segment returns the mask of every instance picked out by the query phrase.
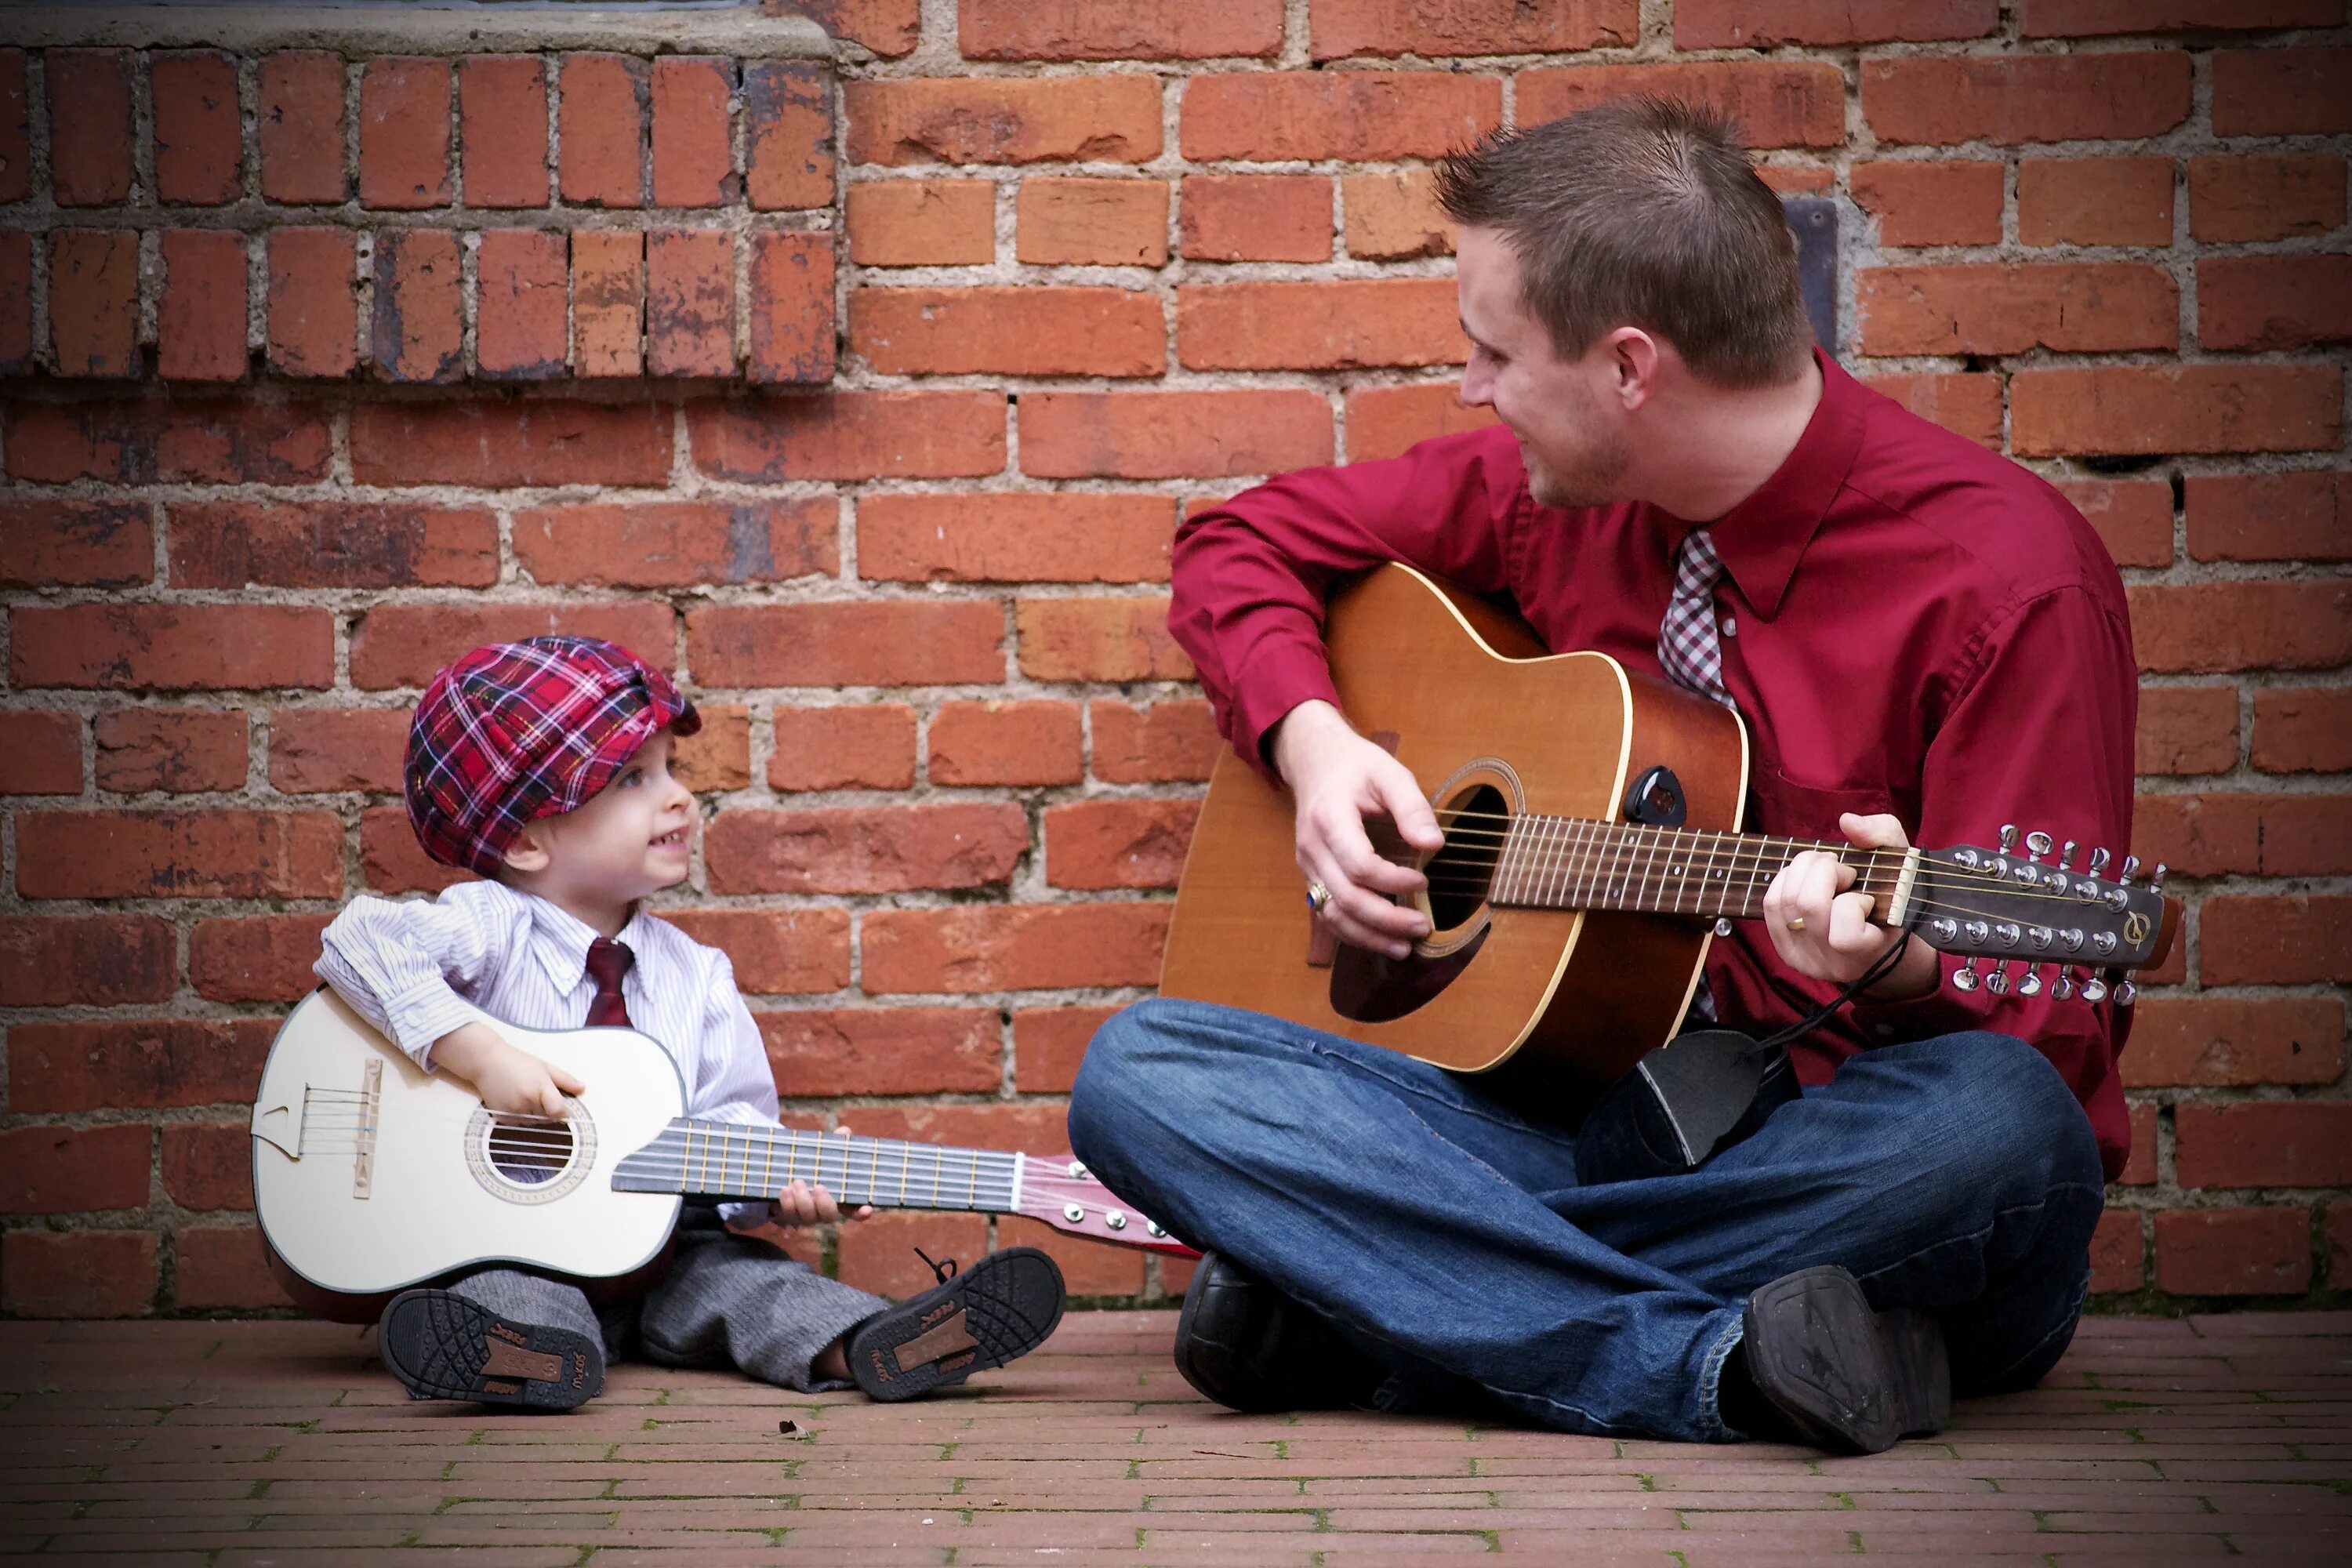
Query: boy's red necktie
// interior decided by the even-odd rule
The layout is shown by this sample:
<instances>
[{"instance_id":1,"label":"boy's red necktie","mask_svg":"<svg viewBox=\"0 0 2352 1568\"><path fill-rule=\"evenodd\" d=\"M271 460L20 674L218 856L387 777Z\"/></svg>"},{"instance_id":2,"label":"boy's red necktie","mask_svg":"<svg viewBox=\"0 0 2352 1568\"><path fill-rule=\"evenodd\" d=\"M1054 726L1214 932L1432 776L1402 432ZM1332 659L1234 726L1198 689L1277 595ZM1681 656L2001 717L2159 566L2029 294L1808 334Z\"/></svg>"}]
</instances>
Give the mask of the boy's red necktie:
<instances>
[{"instance_id":1,"label":"boy's red necktie","mask_svg":"<svg viewBox=\"0 0 2352 1568\"><path fill-rule=\"evenodd\" d=\"M614 1026L625 1027L632 1026L622 988L622 979L634 963L634 952L625 945L607 938L593 939L586 955L586 973L598 987L587 1013L586 1024L591 1026Z\"/></svg>"}]
</instances>

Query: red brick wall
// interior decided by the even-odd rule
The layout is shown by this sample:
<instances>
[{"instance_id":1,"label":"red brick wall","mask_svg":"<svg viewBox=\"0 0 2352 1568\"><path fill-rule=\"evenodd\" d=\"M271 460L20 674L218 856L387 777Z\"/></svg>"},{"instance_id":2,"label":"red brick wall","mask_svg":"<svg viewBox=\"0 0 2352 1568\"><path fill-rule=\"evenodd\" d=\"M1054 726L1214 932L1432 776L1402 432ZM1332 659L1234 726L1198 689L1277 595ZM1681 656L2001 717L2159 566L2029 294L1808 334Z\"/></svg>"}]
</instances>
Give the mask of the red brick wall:
<instances>
[{"instance_id":1,"label":"red brick wall","mask_svg":"<svg viewBox=\"0 0 2352 1568\"><path fill-rule=\"evenodd\" d=\"M2352 1280L2352 1101L2345 1098L2346 982L2352 979L2352 531L2344 418L2352 39L2343 0L825 0L800 6L846 41L830 70L782 44L438 43L154 39L0 50L0 595L5 603L0 1304L12 1312L122 1313L263 1306L237 1121L276 1016L305 986L318 928L347 896L437 888L395 805L403 708L436 663L479 639L563 626L613 636L672 662L714 719L690 762L714 817L678 918L734 954L794 1118L857 1131L1046 1149L1091 1024L1147 988L1213 734L1162 623L1169 535L1181 509L1289 467L1384 454L1478 418L1457 406L1449 237L1430 200L1430 161L1474 134L1641 87L1698 94L1738 111L1774 185L1840 200L1842 354L1896 397L2062 482L2104 532L2130 585L2144 673L2138 854L2169 862L2192 917L2125 1058L2139 1142L2096 1247L2102 1291L2301 1298ZM912 1282L907 1243L978 1248L983 1222L886 1217L840 1234L833 1266L884 1289ZM1063 1248L1076 1290L1150 1297L1182 1279L1125 1252Z\"/></svg>"}]
</instances>

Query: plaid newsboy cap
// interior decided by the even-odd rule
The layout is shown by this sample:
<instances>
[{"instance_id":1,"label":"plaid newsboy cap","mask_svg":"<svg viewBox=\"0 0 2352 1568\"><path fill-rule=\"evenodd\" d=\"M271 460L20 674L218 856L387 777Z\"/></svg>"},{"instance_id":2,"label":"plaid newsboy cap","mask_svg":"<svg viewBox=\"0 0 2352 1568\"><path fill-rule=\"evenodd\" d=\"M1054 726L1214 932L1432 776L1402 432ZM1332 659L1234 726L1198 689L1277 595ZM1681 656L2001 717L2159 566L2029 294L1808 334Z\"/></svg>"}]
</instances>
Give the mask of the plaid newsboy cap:
<instances>
[{"instance_id":1,"label":"plaid newsboy cap","mask_svg":"<svg viewBox=\"0 0 2352 1568\"><path fill-rule=\"evenodd\" d=\"M495 876L516 833L532 820L572 811L599 792L638 749L666 724L684 737L700 729L698 713L667 677L625 648L592 637L552 635L478 647L438 671L414 714L405 754L404 795L412 826L427 855L443 863Z\"/></svg>"}]
</instances>

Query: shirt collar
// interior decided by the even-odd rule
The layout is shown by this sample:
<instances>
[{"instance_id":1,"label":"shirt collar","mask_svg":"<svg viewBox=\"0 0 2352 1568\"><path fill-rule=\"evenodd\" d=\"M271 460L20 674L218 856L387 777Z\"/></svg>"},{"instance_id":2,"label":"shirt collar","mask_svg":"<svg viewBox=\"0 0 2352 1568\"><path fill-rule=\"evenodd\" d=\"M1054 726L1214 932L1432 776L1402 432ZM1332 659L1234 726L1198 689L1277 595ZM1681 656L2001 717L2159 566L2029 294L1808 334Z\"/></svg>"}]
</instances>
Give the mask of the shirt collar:
<instances>
[{"instance_id":1,"label":"shirt collar","mask_svg":"<svg viewBox=\"0 0 2352 1568\"><path fill-rule=\"evenodd\" d=\"M1717 521L1706 525L1719 557L1748 604L1763 618L1774 616L1801 556L1819 529L1851 469L1860 445L1867 392L1817 347L1813 352L1823 380L1820 401L1794 448L1760 488Z\"/></svg>"},{"instance_id":2,"label":"shirt collar","mask_svg":"<svg viewBox=\"0 0 2352 1568\"><path fill-rule=\"evenodd\" d=\"M567 994L587 980L585 960L590 945L602 934L548 900L529 894L531 914L530 948L559 992ZM628 922L614 940L629 946L641 961L646 950L642 939L646 918L641 907L633 910Z\"/></svg>"}]
</instances>

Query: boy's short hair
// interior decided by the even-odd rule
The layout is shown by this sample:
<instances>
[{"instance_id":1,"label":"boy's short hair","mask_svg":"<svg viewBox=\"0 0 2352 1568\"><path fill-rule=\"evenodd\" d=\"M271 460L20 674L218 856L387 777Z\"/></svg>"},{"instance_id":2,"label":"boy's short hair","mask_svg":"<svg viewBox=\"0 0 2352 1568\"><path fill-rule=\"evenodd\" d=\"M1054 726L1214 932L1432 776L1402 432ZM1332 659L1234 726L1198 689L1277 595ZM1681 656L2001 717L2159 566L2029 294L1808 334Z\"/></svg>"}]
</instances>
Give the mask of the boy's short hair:
<instances>
[{"instance_id":1,"label":"boy's short hair","mask_svg":"<svg viewBox=\"0 0 2352 1568\"><path fill-rule=\"evenodd\" d=\"M495 877L515 836L530 821L574 810L600 791L637 750L666 725L683 737L699 730L699 714L666 675L626 648L591 637L545 636L478 647L441 669L427 687L412 720L404 769L405 807L421 846L435 860Z\"/></svg>"}]
</instances>

